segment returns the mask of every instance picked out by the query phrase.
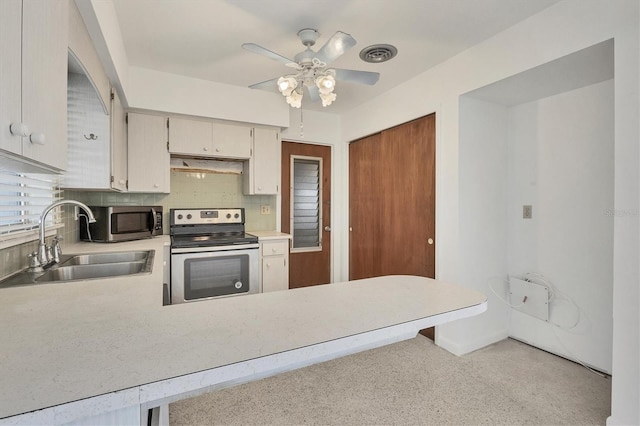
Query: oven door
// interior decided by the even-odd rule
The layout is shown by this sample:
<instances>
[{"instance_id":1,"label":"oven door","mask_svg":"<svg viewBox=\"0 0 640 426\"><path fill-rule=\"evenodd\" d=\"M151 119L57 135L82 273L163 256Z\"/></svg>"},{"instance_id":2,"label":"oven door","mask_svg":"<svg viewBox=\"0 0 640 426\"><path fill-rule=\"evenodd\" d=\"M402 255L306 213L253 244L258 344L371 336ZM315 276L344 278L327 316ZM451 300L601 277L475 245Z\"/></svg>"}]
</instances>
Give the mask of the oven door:
<instances>
[{"instance_id":1,"label":"oven door","mask_svg":"<svg viewBox=\"0 0 640 426\"><path fill-rule=\"evenodd\" d=\"M258 244L241 247L234 246L199 249L172 249L171 260L171 303L175 304L235 295L251 294L260 292L258 264Z\"/></svg>"}]
</instances>

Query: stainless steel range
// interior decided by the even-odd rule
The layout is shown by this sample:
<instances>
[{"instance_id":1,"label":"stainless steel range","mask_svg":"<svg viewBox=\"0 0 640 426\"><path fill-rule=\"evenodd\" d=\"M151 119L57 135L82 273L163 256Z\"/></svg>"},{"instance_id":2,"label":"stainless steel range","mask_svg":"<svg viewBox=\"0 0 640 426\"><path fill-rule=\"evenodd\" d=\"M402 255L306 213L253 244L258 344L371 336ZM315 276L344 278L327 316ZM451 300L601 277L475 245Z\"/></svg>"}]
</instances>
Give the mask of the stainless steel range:
<instances>
[{"instance_id":1,"label":"stainless steel range","mask_svg":"<svg viewBox=\"0 0 640 426\"><path fill-rule=\"evenodd\" d=\"M175 304L222 297L255 293L260 293L258 259L258 237L245 233L245 213L243 208L223 208L193 209L170 209L171 261L171 303Z\"/></svg>"}]
</instances>

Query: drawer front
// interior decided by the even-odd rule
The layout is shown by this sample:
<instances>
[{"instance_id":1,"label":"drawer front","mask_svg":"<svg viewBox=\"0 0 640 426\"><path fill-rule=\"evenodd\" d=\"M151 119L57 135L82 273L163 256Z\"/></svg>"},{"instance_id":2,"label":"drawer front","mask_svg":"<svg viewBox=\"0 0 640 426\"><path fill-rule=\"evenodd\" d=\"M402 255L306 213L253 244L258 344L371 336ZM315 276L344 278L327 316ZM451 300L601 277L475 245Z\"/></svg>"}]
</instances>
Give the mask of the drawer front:
<instances>
[{"instance_id":1,"label":"drawer front","mask_svg":"<svg viewBox=\"0 0 640 426\"><path fill-rule=\"evenodd\" d=\"M289 250L289 244L288 240L286 241L277 241L265 242L261 244L262 255L263 257L270 256L275 256L287 254Z\"/></svg>"}]
</instances>

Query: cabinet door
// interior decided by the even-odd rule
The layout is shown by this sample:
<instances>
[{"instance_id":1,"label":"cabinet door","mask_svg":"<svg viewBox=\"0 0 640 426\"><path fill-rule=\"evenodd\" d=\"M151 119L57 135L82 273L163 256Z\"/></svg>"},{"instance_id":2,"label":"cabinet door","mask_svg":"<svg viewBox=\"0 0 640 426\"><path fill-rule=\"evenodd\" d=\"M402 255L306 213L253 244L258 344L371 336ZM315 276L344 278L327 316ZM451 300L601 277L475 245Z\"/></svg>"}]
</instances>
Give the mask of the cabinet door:
<instances>
[{"instance_id":1,"label":"cabinet door","mask_svg":"<svg viewBox=\"0 0 640 426\"><path fill-rule=\"evenodd\" d=\"M169 147L170 153L181 154L191 154L201 156L212 156L213 122L171 117L169 123Z\"/></svg>"},{"instance_id":2,"label":"cabinet door","mask_svg":"<svg viewBox=\"0 0 640 426\"><path fill-rule=\"evenodd\" d=\"M270 256L268 257L264 257L262 261L262 282L263 292L286 290L288 289L288 271L285 256Z\"/></svg>"},{"instance_id":3,"label":"cabinet door","mask_svg":"<svg viewBox=\"0 0 640 426\"><path fill-rule=\"evenodd\" d=\"M59 169L66 168L67 108L67 67L68 25L68 0L53 0L49 1L33 0L23 0L22 53L22 120L29 128L31 135L23 145L23 155L34 160Z\"/></svg>"},{"instance_id":4,"label":"cabinet door","mask_svg":"<svg viewBox=\"0 0 640 426\"><path fill-rule=\"evenodd\" d=\"M168 137L166 117L134 113L128 113L128 166L129 192L155 192L168 193L170 189L169 179L170 175L170 157L167 147Z\"/></svg>"},{"instance_id":5,"label":"cabinet door","mask_svg":"<svg viewBox=\"0 0 640 426\"><path fill-rule=\"evenodd\" d=\"M251 157L252 134L252 128L241 126L225 124L213 123L213 156L225 158L248 159Z\"/></svg>"},{"instance_id":6,"label":"cabinet door","mask_svg":"<svg viewBox=\"0 0 640 426\"><path fill-rule=\"evenodd\" d=\"M289 239L285 240L277 240L261 242L260 247L262 266L262 292L285 290L289 288L288 254L289 252Z\"/></svg>"},{"instance_id":7,"label":"cabinet door","mask_svg":"<svg viewBox=\"0 0 640 426\"><path fill-rule=\"evenodd\" d=\"M111 97L111 165L111 187L124 192L127 188L127 181L128 177L127 166L127 145L126 136L125 113L116 91L113 89Z\"/></svg>"},{"instance_id":8,"label":"cabinet door","mask_svg":"<svg viewBox=\"0 0 640 426\"><path fill-rule=\"evenodd\" d=\"M19 18L21 14L21 0L0 0L0 149L22 155L22 137L11 135L10 130L11 123L22 123L21 116L21 23Z\"/></svg>"},{"instance_id":9,"label":"cabinet door","mask_svg":"<svg viewBox=\"0 0 640 426\"><path fill-rule=\"evenodd\" d=\"M281 170L281 145L278 130L255 128L254 134L252 178L254 189L252 193L257 195L262 194L279 194Z\"/></svg>"}]
</instances>

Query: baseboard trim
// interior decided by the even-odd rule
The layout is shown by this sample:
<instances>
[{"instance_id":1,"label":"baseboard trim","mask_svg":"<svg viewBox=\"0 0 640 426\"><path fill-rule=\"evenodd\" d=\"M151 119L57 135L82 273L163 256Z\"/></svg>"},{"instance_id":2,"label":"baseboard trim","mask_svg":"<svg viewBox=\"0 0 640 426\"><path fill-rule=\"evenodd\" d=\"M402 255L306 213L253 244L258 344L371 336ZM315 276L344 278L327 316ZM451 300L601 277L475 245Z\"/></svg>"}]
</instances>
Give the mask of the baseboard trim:
<instances>
[{"instance_id":1,"label":"baseboard trim","mask_svg":"<svg viewBox=\"0 0 640 426\"><path fill-rule=\"evenodd\" d=\"M451 340L441 336L436 336L436 344L451 353L457 356L461 356L472 352L500 341L507 339L509 336L508 330L504 329L497 332L474 339L461 344L455 340Z\"/></svg>"}]
</instances>

